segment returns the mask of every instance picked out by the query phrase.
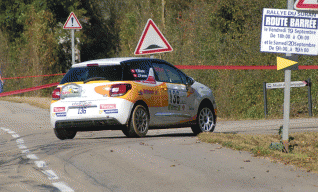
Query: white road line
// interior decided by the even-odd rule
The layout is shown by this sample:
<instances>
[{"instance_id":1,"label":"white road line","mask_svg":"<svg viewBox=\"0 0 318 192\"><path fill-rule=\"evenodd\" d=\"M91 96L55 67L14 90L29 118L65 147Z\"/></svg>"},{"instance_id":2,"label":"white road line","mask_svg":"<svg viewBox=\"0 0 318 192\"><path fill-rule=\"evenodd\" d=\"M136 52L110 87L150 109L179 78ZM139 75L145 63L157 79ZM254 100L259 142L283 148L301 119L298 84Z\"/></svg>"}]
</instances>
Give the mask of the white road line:
<instances>
[{"instance_id":1,"label":"white road line","mask_svg":"<svg viewBox=\"0 0 318 192\"><path fill-rule=\"evenodd\" d=\"M53 186L57 188L62 192L74 192L74 190L73 189L69 187L65 184L62 182L55 182L57 183L52 183Z\"/></svg>"},{"instance_id":2,"label":"white road line","mask_svg":"<svg viewBox=\"0 0 318 192\"><path fill-rule=\"evenodd\" d=\"M18 138L21 137L17 134L12 134L12 137L14 138Z\"/></svg>"},{"instance_id":3,"label":"white road line","mask_svg":"<svg viewBox=\"0 0 318 192\"><path fill-rule=\"evenodd\" d=\"M47 167L46 163L43 161L36 161L33 163L35 163L37 167L42 168Z\"/></svg>"},{"instance_id":4,"label":"white road line","mask_svg":"<svg viewBox=\"0 0 318 192\"><path fill-rule=\"evenodd\" d=\"M34 154L31 154L29 150L24 144L24 140L15 132L9 129L1 127L2 130L10 134L14 138L16 138L17 145L20 150L21 148L21 152L26 154L26 157L32 160L36 160L40 159ZM74 192L74 190L62 182L55 182L51 184L62 192ZM47 176L49 180L58 180L59 178L55 173L53 170L43 170L42 173L43 173ZM47 167L46 163L43 161L34 161L35 165L40 168L44 168Z\"/></svg>"},{"instance_id":5,"label":"white road line","mask_svg":"<svg viewBox=\"0 0 318 192\"><path fill-rule=\"evenodd\" d=\"M56 173L52 170L45 170L41 172L48 176L48 179L51 180L56 180L60 178L55 174Z\"/></svg>"},{"instance_id":6,"label":"white road line","mask_svg":"<svg viewBox=\"0 0 318 192\"><path fill-rule=\"evenodd\" d=\"M27 149L27 147L23 144L18 144L18 148L21 149Z\"/></svg>"},{"instance_id":7,"label":"white road line","mask_svg":"<svg viewBox=\"0 0 318 192\"><path fill-rule=\"evenodd\" d=\"M32 154L28 154L26 155L27 157L28 158L32 160L37 160L38 158L36 155Z\"/></svg>"},{"instance_id":8,"label":"white road line","mask_svg":"<svg viewBox=\"0 0 318 192\"><path fill-rule=\"evenodd\" d=\"M3 128L0 128L4 131L6 131L7 132L11 130L1 127Z\"/></svg>"},{"instance_id":9,"label":"white road line","mask_svg":"<svg viewBox=\"0 0 318 192\"><path fill-rule=\"evenodd\" d=\"M17 144L23 144L24 142L25 141L21 138L16 140Z\"/></svg>"},{"instance_id":10,"label":"white road line","mask_svg":"<svg viewBox=\"0 0 318 192\"><path fill-rule=\"evenodd\" d=\"M12 134L16 134L16 132L10 130L8 131L7 132L7 133Z\"/></svg>"},{"instance_id":11,"label":"white road line","mask_svg":"<svg viewBox=\"0 0 318 192\"><path fill-rule=\"evenodd\" d=\"M30 152L27 148L26 150L22 150L22 153L30 153Z\"/></svg>"}]
</instances>

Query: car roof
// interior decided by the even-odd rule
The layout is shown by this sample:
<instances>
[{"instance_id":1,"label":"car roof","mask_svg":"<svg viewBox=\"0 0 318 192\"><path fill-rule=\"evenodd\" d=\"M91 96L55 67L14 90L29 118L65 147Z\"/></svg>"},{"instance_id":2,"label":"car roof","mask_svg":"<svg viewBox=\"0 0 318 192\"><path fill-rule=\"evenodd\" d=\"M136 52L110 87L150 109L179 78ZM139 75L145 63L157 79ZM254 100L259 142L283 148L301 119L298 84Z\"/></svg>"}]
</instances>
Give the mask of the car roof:
<instances>
[{"instance_id":1,"label":"car roof","mask_svg":"<svg viewBox=\"0 0 318 192\"><path fill-rule=\"evenodd\" d=\"M151 58L139 57L119 57L117 58L109 58L93 60L83 62L74 64L73 63L72 68L77 67L86 67L87 64L91 64L106 65L120 65L121 62L129 61L134 60L148 60Z\"/></svg>"}]
</instances>

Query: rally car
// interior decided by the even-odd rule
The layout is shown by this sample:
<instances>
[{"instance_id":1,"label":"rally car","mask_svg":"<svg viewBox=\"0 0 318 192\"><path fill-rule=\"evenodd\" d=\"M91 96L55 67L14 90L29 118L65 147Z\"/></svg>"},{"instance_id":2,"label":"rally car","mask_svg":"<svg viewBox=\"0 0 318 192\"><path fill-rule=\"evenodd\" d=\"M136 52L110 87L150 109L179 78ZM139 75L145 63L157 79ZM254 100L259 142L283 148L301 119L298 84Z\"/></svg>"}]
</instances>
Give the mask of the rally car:
<instances>
[{"instance_id":1,"label":"rally car","mask_svg":"<svg viewBox=\"0 0 318 192\"><path fill-rule=\"evenodd\" d=\"M108 130L119 129L128 137L144 137L150 128L171 128L190 127L195 134L202 132L211 132L215 129L217 112L216 103L211 89L204 85L197 82L172 65L165 61L159 59L131 57L129 58L111 58L88 61L72 65L52 94L52 100L50 108L50 116L51 124L57 137L62 140L67 139L73 139L78 131Z\"/></svg>"}]
</instances>

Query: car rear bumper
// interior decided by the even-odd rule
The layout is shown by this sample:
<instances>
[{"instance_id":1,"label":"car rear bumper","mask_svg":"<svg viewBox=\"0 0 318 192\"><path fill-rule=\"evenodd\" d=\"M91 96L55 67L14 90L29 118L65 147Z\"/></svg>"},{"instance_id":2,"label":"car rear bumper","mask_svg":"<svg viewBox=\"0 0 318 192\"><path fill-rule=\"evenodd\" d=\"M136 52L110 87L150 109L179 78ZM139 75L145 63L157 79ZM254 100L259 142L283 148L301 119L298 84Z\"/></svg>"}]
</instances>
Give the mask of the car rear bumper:
<instances>
[{"instance_id":1,"label":"car rear bumper","mask_svg":"<svg viewBox=\"0 0 318 192\"><path fill-rule=\"evenodd\" d=\"M51 124L53 128L68 127L98 127L118 125L124 125L128 122L133 104L132 102L123 99L117 98L108 98L104 100L78 101L72 101L62 100L51 104L50 115ZM84 107L81 106L82 103L89 103L89 105ZM86 113L77 113L83 109ZM101 107L103 106L112 107L111 109Z\"/></svg>"},{"instance_id":2,"label":"car rear bumper","mask_svg":"<svg viewBox=\"0 0 318 192\"><path fill-rule=\"evenodd\" d=\"M71 119L63 120L59 120L55 122L55 128L59 128L74 129L79 131L84 130L96 130L115 129L121 129L122 125L123 126L119 121L114 118L95 118L93 119L79 119L69 120Z\"/></svg>"}]
</instances>

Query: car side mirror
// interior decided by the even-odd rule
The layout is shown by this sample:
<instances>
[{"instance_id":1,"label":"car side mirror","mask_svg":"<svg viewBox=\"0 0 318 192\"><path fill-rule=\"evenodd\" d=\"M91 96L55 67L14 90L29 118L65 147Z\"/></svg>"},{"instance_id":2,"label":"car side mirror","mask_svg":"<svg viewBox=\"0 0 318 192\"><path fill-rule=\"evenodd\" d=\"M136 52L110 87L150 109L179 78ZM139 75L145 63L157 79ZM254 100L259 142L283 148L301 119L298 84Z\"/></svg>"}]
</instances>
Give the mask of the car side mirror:
<instances>
[{"instance_id":1,"label":"car side mirror","mask_svg":"<svg viewBox=\"0 0 318 192\"><path fill-rule=\"evenodd\" d=\"M189 78L188 76L187 81L186 83L187 87L189 87L194 84L194 79L190 77Z\"/></svg>"}]
</instances>

